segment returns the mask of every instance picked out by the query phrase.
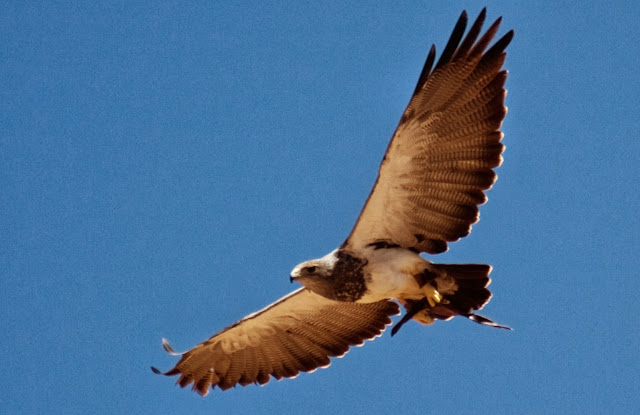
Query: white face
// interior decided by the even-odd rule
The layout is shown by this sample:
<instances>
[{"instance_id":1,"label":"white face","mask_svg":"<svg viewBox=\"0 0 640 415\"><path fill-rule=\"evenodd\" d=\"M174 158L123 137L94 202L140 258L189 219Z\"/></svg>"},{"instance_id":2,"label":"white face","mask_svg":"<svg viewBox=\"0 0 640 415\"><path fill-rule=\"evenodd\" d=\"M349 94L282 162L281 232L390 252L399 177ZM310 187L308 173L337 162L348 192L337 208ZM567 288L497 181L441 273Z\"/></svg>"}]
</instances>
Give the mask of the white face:
<instances>
[{"instance_id":1,"label":"white face","mask_svg":"<svg viewBox=\"0 0 640 415\"><path fill-rule=\"evenodd\" d=\"M324 258L304 262L296 266L291 273L290 282L296 281L301 284L307 289L317 294L331 299L335 296L332 271L334 261L328 261Z\"/></svg>"},{"instance_id":2,"label":"white face","mask_svg":"<svg viewBox=\"0 0 640 415\"><path fill-rule=\"evenodd\" d=\"M327 255L319 259L310 260L297 265L291 272L291 280L300 280L300 282L304 284L304 279L324 278L329 277L337 260L335 253L336 249Z\"/></svg>"},{"instance_id":3,"label":"white face","mask_svg":"<svg viewBox=\"0 0 640 415\"><path fill-rule=\"evenodd\" d=\"M291 273L291 278L295 280L301 278L305 278L325 276L328 274L328 269L322 264L317 262L319 260L310 260L302 263L296 266Z\"/></svg>"}]
</instances>

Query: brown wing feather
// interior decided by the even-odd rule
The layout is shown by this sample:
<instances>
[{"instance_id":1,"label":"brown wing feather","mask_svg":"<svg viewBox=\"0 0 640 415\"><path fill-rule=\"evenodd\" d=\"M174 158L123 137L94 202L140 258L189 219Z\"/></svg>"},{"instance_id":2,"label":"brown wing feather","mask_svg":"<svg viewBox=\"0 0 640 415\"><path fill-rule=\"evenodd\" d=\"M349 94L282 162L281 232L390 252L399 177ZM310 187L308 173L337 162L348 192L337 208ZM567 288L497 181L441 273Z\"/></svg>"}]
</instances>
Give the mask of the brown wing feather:
<instances>
[{"instance_id":1,"label":"brown wing feather","mask_svg":"<svg viewBox=\"0 0 640 415\"><path fill-rule=\"evenodd\" d=\"M502 68L506 55L504 51L514 35L511 30L485 52L497 32L501 19L496 20L478 40L486 13L484 9L463 39L468 16L463 12L440 59L432 72L431 67L435 59L435 48L432 46L415 91L403 115L382 162L377 181L353 230L343 246L360 247L382 241L433 254L448 250L447 242L455 241L469 233L472 224L478 221L478 205L486 202L484 191L490 188L496 179L493 169L501 165L503 148L500 127L506 114L504 85L508 74Z\"/></svg>"},{"instance_id":2,"label":"brown wing feather","mask_svg":"<svg viewBox=\"0 0 640 415\"><path fill-rule=\"evenodd\" d=\"M164 375L180 375L177 382L182 388L193 383L193 389L205 396L211 387L225 390L238 384L245 386L251 383L265 384L271 378L295 377L300 372L307 372L330 365L329 357L342 356L351 346L360 344L381 334L391 322L389 316L399 313L398 305L390 301L362 304L332 301L302 288L286 296L264 309L245 318L181 355L181 360ZM165 349L175 355L169 345L165 342ZM160 373L155 367L153 372Z\"/></svg>"}]
</instances>

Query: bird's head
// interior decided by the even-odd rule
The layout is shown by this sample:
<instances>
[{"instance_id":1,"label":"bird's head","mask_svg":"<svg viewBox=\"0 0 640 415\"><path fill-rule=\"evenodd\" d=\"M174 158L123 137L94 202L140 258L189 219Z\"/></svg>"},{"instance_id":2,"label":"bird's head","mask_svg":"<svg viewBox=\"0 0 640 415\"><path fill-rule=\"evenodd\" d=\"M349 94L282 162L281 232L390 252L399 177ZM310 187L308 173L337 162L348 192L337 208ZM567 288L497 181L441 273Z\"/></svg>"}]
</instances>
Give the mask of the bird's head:
<instances>
[{"instance_id":1,"label":"bird's head","mask_svg":"<svg viewBox=\"0 0 640 415\"><path fill-rule=\"evenodd\" d=\"M290 282L297 281L307 288L316 293L327 297L331 296L333 292L333 271L336 259L335 251L322 258L306 261L294 267L290 275Z\"/></svg>"}]
</instances>

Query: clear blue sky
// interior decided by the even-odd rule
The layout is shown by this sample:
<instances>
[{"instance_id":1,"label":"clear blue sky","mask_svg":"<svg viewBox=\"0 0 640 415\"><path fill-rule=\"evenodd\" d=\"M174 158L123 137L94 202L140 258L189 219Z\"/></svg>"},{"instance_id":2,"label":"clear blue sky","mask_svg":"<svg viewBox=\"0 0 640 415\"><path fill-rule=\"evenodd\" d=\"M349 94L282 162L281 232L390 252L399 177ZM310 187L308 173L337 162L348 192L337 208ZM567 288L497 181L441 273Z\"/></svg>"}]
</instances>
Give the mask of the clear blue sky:
<instances>
[{"instance_id":1,"label":"clear blue sky","mask_svg":"<svg viewBox=\"0 0 640 415\"><path fill-rule=\"evenodd\" d=\"M0 8L0 340L0 412L4 414L51 413L79 414L246 413L408 413L637 413L640 409L640 328L638 324L640 199L640 39L638 2L476 1L469 0L373 3L233 2L82 4L78 2L3 2ZM493 299L483 313L515 331L492 330L460 319L427 327L408 323L394 339L388 334L334 361L330 368L289 380L213 393L205 398L174 386L174 379L153 375L148 367L170 368L176 359L163 353L160 339L167 336L178 350L186 350L227 325L294 289L287 276L296 263L325 254L344 241L373 183L382 154L410 96L431 43L441 51L462 9L474 18L485 4L489 20L504 15L501 33L516 29L505 66L509 69L504 163L473 233L433 260L444 262L476 262L493 264Z\"/></svg>"}]
</instances>

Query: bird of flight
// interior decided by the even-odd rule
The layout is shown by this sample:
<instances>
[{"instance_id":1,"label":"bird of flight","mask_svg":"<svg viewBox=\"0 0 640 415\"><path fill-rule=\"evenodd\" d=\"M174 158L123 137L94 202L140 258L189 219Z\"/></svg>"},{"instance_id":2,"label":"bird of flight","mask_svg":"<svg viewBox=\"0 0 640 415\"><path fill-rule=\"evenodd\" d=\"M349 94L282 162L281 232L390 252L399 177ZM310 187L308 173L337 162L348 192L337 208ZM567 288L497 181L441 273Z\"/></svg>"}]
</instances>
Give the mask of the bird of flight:
<instances>
[{"instance_id":1,"label":"bird of flight","mask_svg":"<svg viewBox=\"0 0 640 415\"><path fill-rule=\"evenodd\" d=\"M491 294L488 289L491 266L479 264L435 264L421 257L420 253L437 254L448 250L447 244L469 234L472 224L478 221L478 206L487 200L484 193L497 179L493 170L502 163L501 124L507 112L505 105L507 72L502 69L506 56L505 50L513 36L513 29L489 47L502 19L497 20L481 35L486 13L484 8L465 36L468 15L462 13L444 50L435 66L435 46L431 47L413 95L390 142L380 167L378 178L351 233L340 247L322 258L304 262L294 267L290 278L304 286L259 311L249 315L186 352L177 354L163 338L165 351L182 357L174 368L164 373L153 367L153 372L169 376L180 375L177 382L182 388L190 384L202 396L215 387L225 390L236 385L265 384L273 377L279 379L330 365L330 358L344 355L350 347L379 336L391 322L389 317L399 313L398 301L407 311L392 330L392 336L406 322L413 319L425 325L461 315L481 324L505 328L475 313L489 301Z\"/></svg>"}]
</instances>

